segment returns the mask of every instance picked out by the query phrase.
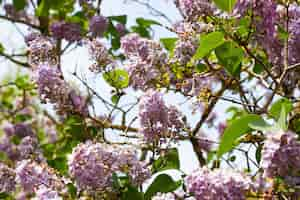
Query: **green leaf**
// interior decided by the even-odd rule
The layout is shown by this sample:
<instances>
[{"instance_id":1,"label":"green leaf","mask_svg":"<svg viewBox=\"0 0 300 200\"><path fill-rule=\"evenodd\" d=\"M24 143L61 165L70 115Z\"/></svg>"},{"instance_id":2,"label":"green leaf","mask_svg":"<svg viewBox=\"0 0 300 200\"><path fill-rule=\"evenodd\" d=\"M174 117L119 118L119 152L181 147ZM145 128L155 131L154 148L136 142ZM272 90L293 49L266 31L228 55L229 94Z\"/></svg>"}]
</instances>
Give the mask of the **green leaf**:
<instances>
[{"instance_id":1,"label":"green leaf","mask_svg":"<svg viewBox=\"0 0 300 200\"><path fill-rule=\"evenodd\" d=\"M275 129L275 127L267 123L265 120L261 119L259 120L253 121L248 124L250 128L255 129L253 130L266 131L271 131Z\"/></svg>"},{"instance_id":2,"label":"green leaf","mask_svg":"<svg viewBox=\"0 0 300 200\"><path fill-rule=\"evenodd\" d=\"M127 186L127 187L124 192L123 190L121 197L121 200L143 200L144 198L143 193L138 191L138 189L132 186Z\"/></svg>"},{"instance_id":3,"label":"green leaf","mask_svg":"<svg viewBox=\"0 0 300 200\"><path fill-rule=\"evenodd\" d=\"M283 107L285 107L285 110L287 114L292 111L293 107L293 105L291 101L286 98L283 98L278 100L274 103L273 104L269 110L269 114L274 118L277 120L278 119L279 119L282 108Z\"/></svg>"},{"instance_id":4,"label":"green leaf","mask_svg":"<svg viewBox=\"0 0 300 200\"><path fill-rule=\"evenodd\" d=\"M49 0L42 0L39 5L36 9L35 14L36 12L36 16L43 17L47 17L49 15L50 5L48 1Z\"/></svg>"},{"instance_id":5,"label":"green leaf","mask_svg":"<svg viewBox=\"0 0 300 200\"><path fill-rule=\"evenodd\" d=\"M110 20L119 22L120 23L125 25L127 22L127 15L120 15L118 16L112 16L108 17Z\"/></svg>"},{"instance_id":6,"label":"green leaf","mask_svg":"<svg viewBox=\"0 0 300 200\"><path fill-rule=\"evenodd\" d=\"M157 192L166 193L171 192L177 189L182 183L182 181L174 181L169 175L165 174L162 174L158 175L148 188L145 194L145 200L151 200L151 199Z\"/></svg>"},{"instance_id":7,"label":"green leaf","mask_svg":"<svg viewBox=\"0 0 300 200\"><path fill-rule=\"evenodd\" d=\"M176 41L179 39L175 38L161 38L160 40L166 49L170 52L172 52L175 47Z\"/></svg>"},{"instance_id":8,"label":"green leaf","mask_svg":"<svg viewBox=\"0 0 300 200\"><path fill-rule=\"evenodd\" d=\"M219 8L224 11L231 12L233 9L237 1L238 0L214 0L214 2L217 6Z\"/></svg>"},{"instance_id":9,"label":"green leaf","mask_svg":"<svg viewBox=\"0 0 300 200\"><path fill-rule=\"evenodd\" d=\"M0 53L3 53L5 49L4 50L4 46L0 43Z\"/></svg>"},{"instance_id":10,"label":"green leaf","mask_svg":"<svg viewBox=\"0 0 300 200\"><path fill-rule=\"evenodd\" d=\"M104 73L103 76L104 80L108 83L113 87L117 88L118 89L122 89L128 87L129 83L129 76L126 70L118 69L112 71Z\"/></svg>"},{"instance_id":11,"label":"green leaf","mask_svg":"<svg viewBox=\"0 0 300 200\"><path fill-rule=\"evenodd\" d=\"M141 18L137 18L136 21L138 25L145 27L149 27L153 25L160 25L162 24L154 20Z\"/></svg>"},{"instance_id":12,"label":"green leaf","mask_svg":"<svg viewBox=\"0 0 300 200\"><path fill-rule=\"evenodd\" d=\"M224 38L224 34L221 32L213 32L206 35L202 35L200 38L200 44L193 58L193 59L197 60L201 59L207 55L213 50L224 43L225 42Z\"/></svg>"},{"instance_id":13,"label":"green leaf","mask_svg":"<svg viewBox=\"0 0 300 200\"><path fill-rule=\"evenodd\" d=\"M256 158L257 163L259 164L261 160L261 157L262 145L259 145L256 150L255 156Z\"/></svg>"},{"instance_id":14,"label":"green leaf","mask_svg":"<svg viewBox=\"0 0 300 200\"><path fill-rule=\"evenodd\" d=\"M218 157L220 157L224 154L231 150L236 144L235 145L236 140L242 136L250 131L251 131L251 129L248 124L254 121L257 121L262 120L261 116L253 114L247 114L231 122L225 130L220 143L219 148L217 153Z\"/></svg>"},{"instance_id":15,"label":"green leaf","mask_svg":"<svg viewBox=\"0 0 300 200\"><path fill-rule=\"evenodd\" d=\"M15 8L15 9L19 11L19 10L23 10L27 4L27 1L25 0L13 0L13 4Z\"/></svg>"},{"instance_id":16,"label":"green leaf","mask_svg":"<svg viewBox=\"0 0 300 200\"><path fill-rule=\"evenodd\" d=\"M235 43L231 41L227 41L229 42L226 42L217 48L216 48L215 52L220 64L222 64L226 69L232 76L236 76L239 75L240 71L240 65L243 59L244 55L244 53L242 49Z\"/></svg>"},{"instance_id":17,"label":"green leaf","mask_svg":"<svg viewBox=\"0 0 300 200\"><path fill-rule=\"evenodd\" d=\"M156 160L154 162L152 166L152 169L153 173L154 173L165 170L172 169L180 169L180 162L178 154L178 150L175 148L168 150L168 151L165 155L160 157Z\"/></svg>"},{"instance_id":18,"label":"green leaf","mask_svg":"<svg viewBox=\"0 0 300 200\"><path fill-rule=\"evenodd\" d=\"M288 129L288 125L287 120L288 112L287 114L286 109L284 105L283 107L282 105L281 110L280 116L277 123L278 128L285 131Z\"/></svg>"}]
</instances>

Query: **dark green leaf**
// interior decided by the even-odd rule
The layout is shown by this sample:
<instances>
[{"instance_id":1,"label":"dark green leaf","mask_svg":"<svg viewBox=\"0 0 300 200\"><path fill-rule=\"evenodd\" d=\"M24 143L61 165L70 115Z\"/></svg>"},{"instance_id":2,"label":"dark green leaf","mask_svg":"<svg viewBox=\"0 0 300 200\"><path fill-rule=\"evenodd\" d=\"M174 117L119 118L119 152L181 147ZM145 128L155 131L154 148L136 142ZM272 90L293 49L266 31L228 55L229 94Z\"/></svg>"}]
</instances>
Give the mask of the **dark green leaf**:
<instances>
[{"instance_id":1,"label":"dark green leaf","mask_svg":"<svg viewBox=\"0 0 300 200\"><path fill-rule=\"evenodd\" d=\"M202 35L200 38L200 44L193 58L197 60L201 59L206 56L213 50L224 43L225 42L224 38L224 34L221 32L213 32L206 35Z\"/></svg>"},{"instance_id":2,"label":"dark green leaf","mask_svg":"<svg viewBox=\"0 0 300 200\"><path fill-rule=\"evenodd\" d=\"M244 56L244 53L242 49L235 43L231 41L227 41L229 42L226 42L217 48L216 48L215 52L220 64L222 64L231 75L235 76L239 75L240 71L240 65Z\"/></svg>"},{"instance_id":3,"label":"dark green leaf","mask_svg":"<svg viewBox=\"0 0 300 200\"><path fill-rule=\"evenodd\" d=\"M255 156L256 158L257 163L259 164L261 160L261 157L262 145L259 145L256 150Z\"/></svg>"},{"instance_id":4,"label":"dark green leaf","mask_svg":"<svg viewBox=\"0 0 300 200\"><path fill-rule=\"evenodd\" d=\"M214 2L218 7L219 8L224 11L231 12L233 9L235 5L237 0L214 0Z\"/></svg>"},{"instance_id":5,"label":"dark green leaf","mask_svg":"<svg viewBox=\"0 0 300 200\"><path fill-rule=\"evenodd\" d=\"M125 25L127 22L127 15L121 15L119 16L113 16L107 17L111 20L116 21L120 23Z\"/></svg>"},{"instance_id":6,"label":"dark green leaf","mask_svg":"<svg viewBox=\"0 0 300 200\"><path fill-rule=\"evenodd\" d=\"M253 114L247 114L231 122L225 130L223 136L222 136L218 151L218 157L220 157L224 154L231 150L235 145L236 140L242 136L250 131L251 131L251 129L248 124L254 121L257 121L262 120L261 116Z\"/></svg>"},{"instance_id":7,"label":"dark green leaf","mask_svg":"<svg viewBox=\"0 0 300 200\"><path fill-rule=\"evenodd\" d=\"M164 193L171 192L177 189L182 183L181 181L174 181L169 175L165 174L160 174L162 175L157 176L150 186L148 188L145 194L145 200L151 200L151 199L155 194L159 192Z\"/></svg>"},{"instance_id":8,"label":"dark green leaf","mask_svg":"<svg viewBox=\"0 0 300 200\"><path fill-rule=\"evenodd\" d=\"M0 53L3 53L5 49L4 50L4 46L0 43Z\"/></svg>"},{"instance_id":9,"label":"dark green leaf","mask_svg":"<svg viewBox=\"0 0 300 200\"><path fill-rule=\"evenodd\" d=\"M13 4L15 8L15 9L19 11L19 10L23 10L25 7L27 3L27 1L25 0L13 0Z\"/></svg>"},{"instance_id":10,"label":"dark green leaf","mask_svg":"<svg viewBox=\"0 0 300 200\"><path fill-rule=\"evenodd\" d=\"M121 197L121 200L143 200L144 198L143 193L138 191L138 189L132 186L127 186L127 187L124 192L123 190Z\"/></svg>"},{"instance_id":11,"label":"dark green leaf","mask_svg":"<svg viewBox=\"0 0 300 200\"><path fill-rule=\"evenodd\" d=\"M165 170L172 169L180 169L180 162L178 154L178 150L175 148L168 150L168 151L165 155L160 157L156 160L154 162L152 166L152 169L153 173L154 173Z\"/></svg>"},{"instance_id":12,"label":"dark green leaf","mask_svg":"<svg viewBox=\"0 0 300 200\"><path fill-rule=\"evenodd\" d=\"M104 73L103 76L104 80L108 83L113 87L117 88L118 89L122 89L127 87L129 83L129 76L127 72L127 71L121 69L117 69L112 71Z\"/></svg>"},{"instance_id":13,"label":"dark green leaf","mask_svg":"<svg viewBox=\"0 0 300 200\"><path fill-rule=\"evenodd\" d=\"M153 25L161 25L160 23L154 20L147 19L141 18L137 18L136 21L138 25L145 27L149 27Z\"/></svg>"}]
</instances>

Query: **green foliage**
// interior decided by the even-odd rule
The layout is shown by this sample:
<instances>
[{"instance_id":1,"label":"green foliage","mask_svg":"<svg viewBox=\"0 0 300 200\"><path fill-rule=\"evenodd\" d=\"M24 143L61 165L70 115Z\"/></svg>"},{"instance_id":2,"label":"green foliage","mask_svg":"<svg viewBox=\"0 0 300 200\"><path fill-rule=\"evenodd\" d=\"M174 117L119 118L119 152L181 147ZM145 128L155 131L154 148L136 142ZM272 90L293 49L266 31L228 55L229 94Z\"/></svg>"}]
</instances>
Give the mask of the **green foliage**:
<instances>
[{"instance_id":1,"label":"green foliage","mask_svg":"<svg viewBox=\"0 0 300 200\"><path fill-rule=\"evenodd\" d=\"M174 50L176 42L178 39L176 38L161 38L160 41L169 52L172 52Z\"/></svg>"},{"instance_id":2,"label":"green foliage","mask_svg":"<svg viewBox=\"0 0 300 200\"><path fill-rule=\"evenodd\" d=\"M276 119L279 119L281 112L283 106L284 108L286 113L288 113L292 111L293 107L293 105L291 101L286 98L282 98L273 103L271 107L268 112L269 112L270 116Z\"/></svg>"},{"instance_id":3,"label":"green foliage","mask_svg":"<svg viewBox=\"0 0 300 200\"><path fill-rule=\"evenodd\" d=\"M200 45L197 50L193 58L193 59L197 60L201 59L206 56L212 51L216 48L221 45L225 42L224 38L224 34L221 32L213 32L208 34L200 36L200 41L199 43Z\"/></svg>"},{"instance_id":4,"label":"green foliage","mask_svg":"<svg viewBox=\"0 0 300 200\"><path fill-rule=\"evenodd\" d=\"M169 175L165 174L161 174L156 177L152 183L148 188L145 194L145 200L151 200L152 197L156 195L156 193L160 192L163 193L171 192L175 190L182 185L182 181L174 181Z\"/></svg>"},{"instance_id":5,"label":"green foliage","mask_svg":"<svg viewBox=\"0 0 300 200\"><path fill-rule=\"evenodd\" d=\"M165 154L165 155L160 156L158 159L153 162L152 168L152 172L154 173L159 172L164 170L173 169L180 169L180 162L179 158L178 151L175 147L174 149L169 149Z\"/></svg>"},{"instance_id":6,"label":"green foliage","mask_svg":"<svg viewBox=\"0 0 300 200\"><path fill-rule=\"evenodd\" d=\"M240 65L243 59L244 55L243 50L235 43L231 41L228 41L226 42L217 48L216 48L215 52L220 64L224 66L227 71L233 76L238 76L240 73L241 65Z\"/></svg>"},{"instance_id":7,"label":"green foliage","mask_svg":"<svg viewBox=\"0 0 300 200\"><path fill-rule=\"evenodd\" d=\"M13 0L13 5L15 8L15 9L19 11L19 10L23 10L27 4L27 1L25 0Z\"/></svg>"},{"instance_id":8,"label":"green foliage","mask_svg":"<svg viewBox=\"0 0 300 200\"><path fill-rule=\"evenodd\" d=\"M214 2L218 7L219 8L224 11L231 12L233 9L237 1L238 0L213 0Z\"/></svg>"},{"instance_id":9,"label":"green foliage","mask_svg":"<svg viewBox=\"0 0 300 200\"><path fill-rule=\"evenodd\" d=\"M263 120L260 115L251 114L247 114L231 122L225 130L220 143L217 155L220 157L224 154L231 150L232 150L233 147L237 145L236 140L245 134L250 132L252 130L251 129L248 124L254 121L259 121Z\"/></svg>"},{"instance_id":10,"label":"green foliage","mask_svg":"<svg viewBox=\"0 0 300 200\"><path fill-rule=\"evenodd\" d=\"M154 25L161 25L160 23L154 20L147 19L141 18L137 18L136 21L137 25L131 27L132 31L138 33L140 36L150 38L150 34L151 26Z\"/></svg>"},{"instance_id":11,"label":"green foliage","mask_svg":"<svg viewBox=\"0 0 300 200\"><path fill-rule=\"evenodd\" d=\"M113 87L117 88L118 89L122 89L128 87L129 83L129 76L127 72L127 71L121 69L117 69L112 71L104 73L103 76L104 80L108 83Z\"/></svg>"},{"instance_id":12,"label":"green foliage","mask_svg":"<svg viewBox=\"0 0 300 200\"><path fill-rule=\"evenodd\" d=\"M131 199L139 200L143 200L144 198L144 196L142 192L141 192L136 188L131 185L129 178L127 175L114 173L112 177L113 185L113 187L115 190L120 192L120 200L133 200Z\"/></svg>"}]
</instances>

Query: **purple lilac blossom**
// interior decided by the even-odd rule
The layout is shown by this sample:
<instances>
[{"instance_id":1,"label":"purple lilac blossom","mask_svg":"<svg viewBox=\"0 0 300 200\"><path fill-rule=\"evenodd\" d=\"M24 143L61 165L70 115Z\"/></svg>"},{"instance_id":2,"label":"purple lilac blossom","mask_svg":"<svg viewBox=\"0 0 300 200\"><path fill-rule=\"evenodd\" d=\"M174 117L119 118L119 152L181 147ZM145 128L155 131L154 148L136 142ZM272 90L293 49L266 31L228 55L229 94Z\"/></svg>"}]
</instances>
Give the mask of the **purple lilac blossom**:
<instances>
[{"instance_id":1,"label":"purple lilac blossom","mask_svg":"<svg viewBox=\"0 0 300 200\"><path fill-rule=\"evenodd\" d=\"M97 36L102 37L104 33L107 29L109 24L109 22L107 18L103 16L94 16L90 19L89 24L89 31L91 32L92 36Z\"/></svg>"},{"instance_id":2,"label":"purple lilac blossom","mask_svg":"<svg viewBox=\"0 0 300 200\"><path fill-rule=\"evenodd\" d=\"M264 146L262 150L262 155L261 166L264 171L264 177L273 178L278 177L287 178L291 180L292 179L287 177L298 177L300 166L300 142L297 140L298 136L294 133L289 131L287 132L280 131L276 132L272 132L267 134L267 138L265 142Z\"/></svg>"},{"instance_id":3,"label":"purple lilac blossom","mask_svg":"<svg viewBox=\"0 0 300 200\"><path fill-rule=\"evenodd\" d=\"M44 186L50 189L55 190L60 190L64 188L64 184L60 177L57 175L55 171L46 164L44 163L38 163L34 161L28 160L23 160L19 162L18 162L15 170L16 174L16 179L17 181L25 191L32 192L36 191L39 187Z\"/></svg>"},{"instance_id":4,"label":"purple lilac blossom","mask_svg":"<svg viewBox=\"0 0 300 200\"><path fill-rule=\"evenodd\" d=\"M93 72L101 72L109 65L113 63L113 59L111 55L109 53L107 49L104 45L103 43L98 40L94 39L88 43L88 50L91 57L91 59L95 61L95 63L91 65L89 69Z\"/></svg>"},{"instance_id":5,"label":"purple lilac blossom","mask_svg":"<svg viewBox=\"0 0 300 200\"><path fill-rule=\"evenodd\" d=\"M208 0L175 0L175 2L177 6L185 18L190 21L197 21L201 16L212 15L216 9L214 5Z\"/></svg>"},{"instance_id":6,"label":"purple lilac blossom","mask_svg":"<svg viewBox=\"0 0 300 200\"><path fill-rule=\"evenodd\" d=\"M197 200L213 200L211 199L218 200L246 200L247 193L255 188L250 178L246 175L228 170L222 169L216 169L212 171L205 167L202 168L195 171L190 175L185 178L185 182L188 192L192 194Z\"/></svg>"},{"instance_id":7,"label":"purple lilac blossom","mask_svg":"<svg viewBox=\"0 0 300 200\"><path fill-rule=\"evenodd\" d=\"M113 192L112 179L113 172L114 173L120 172L128 174L131 180L133 185L139 186L150 176L150 172L144 164L143 162L139 161L137 157L133 151L123 148L115 146L98 143L92 143L91 141L87 141L87 142L83 144L79 144L76 148L74 148L68 162L70 175L75 179L76 184L79 189L84 190L91 192L96 191L104 194Z\"/></svg>"},{"instance_id":8,"label":"purple lilac blossom","mask_svg":"<svg viewBox=\"0 0 300 200\"><path fill-rule=\"evenodd\" d=\"M163 50L159 43L153 41L139 36L135 32L122 37L121 42L121 48L128 59L127 66L127 70L129 74L131 86L135 89L140 89L146 91L147 89L155 87L156 83L162 80L162 76L166 71L165 67L167 63L167 54Z\"/></svg>"},{"instance_id":9,"label":"purple lilac blossom","mask_svg":"<svg viewBox=\"0 0 300 200\"><path fill-rule=\"evenodd\" d=\"M37 70L36 75L36 80L38 85L38 89L40 98L43 103L52 103L59 114L63 114L67 112L74 113L78 113L84 115L88 115L88 110L85 97L81 96L65 82L60 71L56 67L52 67L48 65L40 65Z\"/></svg>"},{"instance_id":10,"label":"purple lilac blossom","mask_svg":"<svg viewBox=\"0 0 300 200\"><path fill-rule=\"evenodd\" d=\"M146 141L153 142L158 142L163 140L169 137L175 136L183 129L184 125L183 119L181 114L176 107L172 106L168 107L165 103L163 99L162 94L156 91L149 90L142 98L139 105L139 117L141 126L140 131L143 135Z\"/></svg>"},{"instance_id":11,"label":"purple lilac blossom","mask_svg":"<svg viewBox=\"0 0 300 200\"><path fill-rule=\"evenodd\" d=\"M0 162L0 193L7 192L5 193L10 193L14 191L15 189L16 182L15 181L15 174L14 170L10 168L6 165Z\"/></svg>"},{"instance_id":12,"label":"purple lilac blossom","mask_svg":"<svg viewBox=\"0 0 300 200\"><path fill-rule=\"evenodd\" d=\"M34 69L38 66L40 65L47 64L54 66L56 65L58 60L56 47L54 41L48 38L44 37L38 37L29 43L29 63Z\"/></svg>"},{"instance_id":13,"label":"purple lilac blossom","mask_svg":"<svg viewBox=\"0 0 300 200\"><path fill-rule=\"evenodd\" d=\"M50 30L54 38L59 39L64 39L68 41L73 42L81 40L82 37L81 32L81 27L79 24L62 21L51 23Z\"/></svg>"}]
</instances>

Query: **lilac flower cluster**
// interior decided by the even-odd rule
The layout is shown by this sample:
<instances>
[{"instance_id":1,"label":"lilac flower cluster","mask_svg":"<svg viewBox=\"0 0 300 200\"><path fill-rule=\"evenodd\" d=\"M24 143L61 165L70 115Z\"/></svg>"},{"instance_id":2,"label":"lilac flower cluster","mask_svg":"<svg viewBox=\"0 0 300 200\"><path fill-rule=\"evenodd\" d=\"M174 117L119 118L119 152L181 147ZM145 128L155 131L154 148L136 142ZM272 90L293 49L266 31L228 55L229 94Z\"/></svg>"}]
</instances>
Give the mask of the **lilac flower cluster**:
<instances>
[{"instance_id":1,"label":"lilac flower cluster","mask_svg":"<svg viewBox=\"0 0 300 200\"><path fill-rule=\"evenodd\" d=\"M64 184L61 178L56 173L56 172L45 163L38 163L34 161L28 160L21 160L17 165L16 170L15 168L17 182L21 185L24 190L28 192L35 192L42 186L44 186L48 188L53 190L60 191L64 188Z\"/></svg>"},{"instance_id":2,"label":"lilac flower cluster","mask_svg":"<svg viewBox=\"0 0 300 200\"><path fill-rule=\"evenodd\" d=\"M54 41L48 38L44 37L29 37L31 38L27 39L29 46L29 64L34 68L42 64L48 64L54 66L57 64L58 60L56 47Z\"/></svg>"},{"instance_id":3,"label":"lilac flower cluster","mask_svg":"<svg viewBox=\"0 0 300 200\"><path fill-rule=\"evenodd\" d=\"M139 186L150 176L150 172L144 164L143 162L139 161L134 151L130 149L123 148L115 146L98 143L93 143L89 141L83 144L79 144L76 148L74 148L68 162L70 175L75 179L76 184L79 189L88 191L89 192L96 192L104 194L107 193L113 193L112 177L113 173L117 173L119 172L128 174L130 178L133 185Z\"/></svg>"},{"instance_id":4,"label":"lilac flower cluster","mask_svg":"<svg viewBox=\"0 0 300 200\"><path fill-rule=\"evenodd\" d=\"M278 177L286 178L291 180L292 179L287 177L297 177L299 180L300 158L300 143L297 138L299 137L294 133L289 131L285 132L280 131L278 132L273 132L268 134L264 146L262 150L262 157L261 166L264 170L264 177L273 178ZM293 181L288 181L291 182Z\"/></svg>"},{"instance_id":5,"label":"lilac flower cluster","mask_svg":"<svg viewBox=\"0 0 300 200\"><path fill-rule=\"evenodd\" d=\"M58 192L49 188L45 186L40 186L36 192L36 196L38 199L39 200L63 200L63 198L59 196Z\"/></svg>"},{"instance_id":6,"label":"lilac flower cluster","mask_svg":"<svg viewBox=\"0 0 300 200\"><path fill-rule=\"evenodd\" d=\"M89 69L93 72L101 72L109 65L113 63L113 59L111 55L109 53L107 49L104 45L103 43L102 43L98 40L94 39L88 43L89 45L89 53L91 57L95 62L95 63L91 65Z\"/></svg>"},{"instance_id":7,"label":"lilac flower cluster","mask_svg":"<svg viewBox=\"0 0 300 200\"><path fill-rule=\"evenodd\" d=\"M61 72L56 67L52 67L48 65L40 65L37 70L36 74L39 94L41 99L43 103L53 103L58 114L71 113L78 113L84 115L88 114L88 110L86 100L83 96L81 96L66 83L62 76Z\"/></svg>"},{"instance_id":8,"label":"lilac flower cluster","mask_svg":"<svg viewBox=\"0 0 300 200\"><path fill-rule=\"evenodd\" d=\"M38 140L37 140L36 136L29 125L30 124L19 123L14 125L12 124L7 124L3 129L5 134L1 139L0 147L0 151L5 153L8 157L10 160L15 161L31 158L35 160L40 161L44 160L44 158L38 144ZM17 136L20 140L20 144L16 145L10 141L13 136Z\"/></svg>"},{"instance_id":9,"label":"lilac flower cluster","mask_svg":"<svg viewBox=\"0 0 300 200\"><path fill-rule=\"evenodd\" d=\"M129 60L127 69L130 77L130 81L133 88L137 89L146 90L153 87L162 79L162 75L167 71L165 67L167 63L167 54L163 50L160 44L148 39L142 38L138 34L133 33L122 37L121 42L121 48L124 52L125 56L130 59Z\"/></svg>"},{"instance_id":10,"label":"lilac flower cluster","mask_svg":"<svg viewBox=\"0 0 300 200\"><path fill-rule=\"evenodd\" d=\"M97 36L102 37L104 33L107 29L109 24L109 20L106 17L102 16L94 16L90 19L89 24L89 30L92 35L92 36L96 37Z\"/></svg>"},{"instance_id":11,"label":"lilac flower cluster","mask_svg":"<svg viewBox=\"0 0 300 200\"><path fill-rule=\"evenodd\" d=\"M175 2L178 8L187 20L192 21L196 21L200 18L199 17L207 15L212 15L216 9L216 7L208 0L175 0Z\"/></svg>"},{"instance_id":12,"label":"lilac flower cluster","mask_svg":"<svg viewBox=\"0 0 300 200\"><path fill-rule=\"evenodd\" d=\"M212 171L205 167L195 171L190 175L185 178L185 182L188 192L192 194L197 200L213 200L211 199L218 200L246 200L246 196L249 191L256 189L252 182L250 178L240 173L222 169L216 169Z\"/></svg>"},{"instance_id":13,"label":"lilac flower cluster","mask_svg":"<svg viewBox=\"0 0 300 200\"><path fill-rule=\"evenodd\" d=\"M81 40L82 37L81 32L81 27L79 24L62 21L57 21L59 22L53 22L50 27L50 30L54 38L59 39L64 39L68 41L73 42Z\"/></svg>"},{"instance_id":14,"label":"lilac flower cluster","mask_svg":"<svg viewBox=\"0 0 300 200\"><path fill-rule=\"evenodd\" d=\"M168 107L165 103L162 97L162 94L158 92L150 90L142 97L139 106L139 117L141 126L140 131L144 136L145 139L150 142L158 142L167 138L168 137L176 136L184 127L184 123L182 118L182 114L181 114L176 107L172 106Z\"/></svg>"},{"instance_id":15,"label":"lilac flower cluster","mask_svg":"<svg viewBox=\"0 0 300 200\"><path fill-rule=\"evenodd\" d=\"M0 193L6 192L7 193L13 192L15 189L15 184L16 186L15 179L15 174L14 170L10 168L6 165L2 163L0 163Z\"/></svg>"}]
</instances>

